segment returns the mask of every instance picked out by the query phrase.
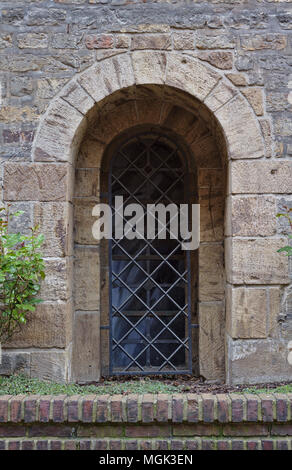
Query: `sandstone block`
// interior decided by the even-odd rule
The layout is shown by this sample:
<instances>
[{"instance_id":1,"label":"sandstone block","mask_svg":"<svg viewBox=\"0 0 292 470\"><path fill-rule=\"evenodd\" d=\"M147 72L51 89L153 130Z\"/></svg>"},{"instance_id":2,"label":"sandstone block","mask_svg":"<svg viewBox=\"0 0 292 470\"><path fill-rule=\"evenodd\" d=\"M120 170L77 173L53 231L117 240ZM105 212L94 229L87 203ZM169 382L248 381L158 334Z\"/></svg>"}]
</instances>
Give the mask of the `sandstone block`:
<instances>
[{"instance_id":1,"label":"sandstone block","mask_svg":"<svg viewBox=\"0 0 292 470\"><path fill-rule=\"evenodd\" d=\"M171 49L171 36L167 34L153 34L141 35L137 34L132 36L132 40L131 45L132 50L154 49L161 50L167 50Z\"/></svg>"},{"instance_id":2,"label":"sandstone block","mask_svg":"<svg viewBox=\"0 0 292 470\"><path fill-rule=\"evenodd\" d=\"M4 199L7 201L65 201L68 196L69 190L69 178L70 180L69 167L65 164L52 164L24 163L10 162L5 164L4 173Z\"/></svg>"},{"instance_id":3,"label":"sandstone block","mask_svg":"<svg viewBox=\"0 0 292 470\"><path fill-rule=\"evenodd\" d=\"M45 235L45 239L41 249L42 252L45 257L61 257L72 254L72 242L73 220L73 211L71 203L61 203L57 202L55 203L48 203L34 204L33 213L33 217L34 225L39 225L39 232Z\"/></svg>"},{"instance_id":4,"label":"sandstone block","mask_svg":"<svg viewBox=\"0 0 292 470\"><path fill-rule=\"evenodd\" d=\"M58 301L56 300L66 301L72 297L71 285L72 281L72 259L68 258L59 258L53 259L47 258L45 261L45 271L46 277L42 284L39 296L42 299L48 301Z\"/></svg>"},{"instance_id":5,"label":"sandstone block","mask_svg":"<svg viewBox=\"0 0 292 470\"><path fill-rule=\"evenodd\" d=\"M256 88L252 87L250 88L246 88L242 90L242 92L247 99L257 115L262 116L264 112L263 103L263 92L260 88Z\"/></svg>"},{"instance_id":6,"label":"sandstone block","mask_svg":"<svg viewBox=\"0 0 292 470\"><path fill-rule=\"evenodd\" d=\"M266 289L260 288L241 288L232 289L232 287L228 287L227 292L226 321L226 325L227 331L232 338L265 338L267 335L267 327L268 305L267 293Z\"/></svg>"},{"instance_id":7,"label":"sandstone block","mask_svg":"<svg viewBox=\"0 0 292 470\"><path fill-rule=\"evenodd\" d=\"M74 207L74 242L83 245L98 245L100 240L97 240L93 237L92 230L93 225L96 220L96 218L92 216L92 211L94 206L98 203L98 199L94 199L82 198L78 199L76 198L73 203Z\"/></svg>"},{"instance_id":8,"label":"sandstone block","mask_svg":"<svg viewBox=\"0 0 292 470\"><path fill-rule=\"evenodd\" d=\"M224 82L220 81L218 85L212 91L207 97L205 101L206 106L212 111L214 112L219 108L232 99L237 93L237 92L233 87L229 86Z\"/></svg>"},{"instance_id":9,"label":"sandstone block","mask_svg":"<svg viewBox=\"0 0 292 470\"><path fill-rule=\"evenodd\" d=\"M74 338L73 357L73 378L79 382L98 381L100 377L100 317L98 312L81 312L75 312Z\"/></svg>"},{"instance_id":10,"label":"sandstone block","mask_svg":"<svg viewBox=\"0 0 292 470\"><path fill-rule=\"evenodd\" d=\"M44 33L23 33L17 35L17 40L18 46L20 49L31 48L38 49L47 48L48 46L48 35Z\"/></svg>"},{"instance_id":11,"label":"sandstone block","mask_svg":"<svg viewBox=\"0 0 292 470\"><path fill-rule=\"evenodd\" d=\"M225 354L224 350L225 320L224 304L220 302L214 303L200 303L199 306L199 351L200 375L202 375L209 380L220 380L224 381L225 377Z\"/></svg>"},{"instance_id":12,"label":"sandstone block","mask_svg":"<svg viewBox=\"0 0 292 470\"><path fill-rule=\"evenodd\" d=\"M274 50L281 50L286 48L287 43L287 39L284 35L274 34L263 34L265 35L256 34L254 35L252 34L248 36L244 36L240 38L240 42L242 49L246 51L265 50L271 49Z\"/></svg>"},{"instance_id":13,"label":"sandstone block","mask_svg":"<svg viewBox=\"0 0 292 470\"><path fill-rule=\"evenodd\" d=\"M212 65L220 69L225 70L232 69L233 65L233 54L232 52L222 51L207 52L203 51L205 52L200 52L198 55L199 59L209 62Z\"/></svg>"},{"instance_id":14,"label":"sandstone block","mask_svg":"<svg viewBox=\"0 0 292 470\"><path fill-rule=\"evenodd\" d=\"M287 239L283 238L275 239L227 239L226 244L226 269L228 282L235 284L289 284L288 267L288 258L282 253L277 253L278 249L287 244Z\"/></svg>"},{"instance_id":15,"label":"sandstone block","mask_svg":"<svg viewBox=\"0 0 292 470\"><path fill-rule=\"evenodd\" d=\"M243 97L238 96L217 110L215 114L224 130L228 145L229 154L232 159L249 158L258 158L264 156L264 145L262 136L258 125L253 114Z\"/></svg>"},{"instance_id":16,"label":"sandstone block","mask_svg":"<svg viewBox=\"0 0 292 470\"><path fill-rule=\"evenodd\" d=\"M75 306L77 310L89 310L94 311L99 310L100 304L100 274L99 251L97 247L85 247L79 246L75 248L74 277L74 292Z\"/></svg>"},{"instance_id":17,"label":"sandstone block","mask_svg":"<svg viewBox=\"0 0 292 470\"><path fill-rule=\"evenodd\" d=\"M168 56L167 61L167 67L166 84L186 91L200 100L203 100L219 80L219 76L216 72L212 71L206 67L196 59L188 56L183 57L178 54Z\"/></svg>"},{"instance_id":18,"label":"sandstone block","mask_svg":"<svg viewBox=\"0 0 292 470\"><path fill-rule=\"evenodd\" d=\"M237 196L231 196L228 198L227 209L227 219L226 234L233 236L246 236L250 237L265 236L274 236L277 230L277 225L275 216L277 212L276 201L273 196L247 196L243 197Z\"/></svg>"},{"instance_id":19,"label":"sandstone block","mask_svg":"<svg viewBox=\"0 0 292 470\"><path fill-rule=\"evenodd\" d=\"M89 96L87 92L83 89L77 81L71 81L62 91L61 95L63 99L76 108L84 115L93 107L95 103L92 97Z\"/></svg>"},{"instance_id":20,"label":"sandstone block","mask_svg":"<svg viewBox=\"0 0 292 470\"><path fill-rule=\"evenodd\" d=\"M35 312L30 313L27 318L27 323L23 325L20 331L15 333L12 339L4 346L7 348L28 348L32 347L41 348L64 348L71 342L72 338L71 327L72 329L72 307L71 303L45 303L39 304Z\"/></svg>"},{"instance_id":21,"label":"sandstone block","mask_svg":"<svg viewBox=\"0 0 292 470\"><path fill-rule=\"evenodd\" d=\"M69 378L68 375L68 371L69 353L66 349L66 351L35 351L31 352L31 377L36 377L42 380L63 383L67 382Z\"/></svg>"},{"instance_id":22,"label":"sandstone block","mask_svg":"<svg viewBox=\"0 0 292 470\"><path fill-rule=\"evenodd\" d=\"M199 249L199 300L202 302L214 301L222 300L224 296L224 279L223 256L223 247L219 244L201 245Z\"/></svg>"},{"instance_id":23,"label":"sandstone block","mask_svg":"<svg viewBox=\"0 0 292 470\"><path fill-rule=\"evenodd\" d=\"M257 194L272 193L290 193L292 182L292 164L288 161L278 161L274 162L270 161L264 161L238 162L232 162L231 169L231 186L233 194L244 194L253 193Z\"/></svg>"}]
</instances>

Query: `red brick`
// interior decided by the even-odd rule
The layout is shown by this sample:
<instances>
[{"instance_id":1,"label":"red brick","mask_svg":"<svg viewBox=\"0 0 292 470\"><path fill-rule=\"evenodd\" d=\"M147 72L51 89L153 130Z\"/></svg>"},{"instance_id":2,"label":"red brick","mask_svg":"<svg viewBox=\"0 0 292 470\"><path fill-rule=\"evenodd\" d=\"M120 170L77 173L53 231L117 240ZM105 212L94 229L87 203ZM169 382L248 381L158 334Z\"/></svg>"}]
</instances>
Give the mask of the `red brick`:
<instances>
[{"instance_id":1,"label":"red brick","mask_svg":"<svg viewBox=\"0 0 292 470\"><path fill-rule=\"evenodd\" d=\"M199 450L200 448L200 440L198 439L192 439L194 440L190 440L186 441L186 449L189 450Z\"/></svg>"},{"instance_id":2,"label":"red brick","mask_svg":"<svg viewBox=\"0 0 292 470\"><path fill-rule=\"evenodd\" d=\"M230 421L230 401L228 396L226 395L221 394L217 395L217 407L218 421L222 423L225 423Z\"/></svg>"},{"instance_id":3,"label":"red brick","mask_svg":"<svg viewBox=\"0 0 292 470\"><path fill-rule=\"evenodd\" d=\"M41 437L45 436L50 437L69 437L71 436L74 429L72 426L64 424L44 424L34 423L29 427L28 431L28 435L31 437Z\"/></svg>"},{"instance_id":4,"label":"red brick","mask_svg":"<svg viewBox=\"0 0 292 470\"><path fill-rule=\"evenodd\" d=\"M258 421L259 400L257 397L252 395L253 394L247 394L249 395L245 395L246 399L247 413L247 421L250 422Z\"/></svg>"},{"instance_id":5,"label":"red brick","mask_svg":"<svg viewBox=\"0 0 292 470\"><path fill-rule=\"evenodd\" d=\"M209 425L207 424L200 423L196 424L179 424L181 425L175 424L173 426L173 435L176 436L215 436L219 435L221 431L221 427L214 424Z\"/></svg>"},{"instance_id":6,"label":"red brick","mask_svg":"<svg viewBox=\"0 0 292 470\"><path fill-rule=\"evenodd\" d=\"M37 441L36 446L36 450L48 450L48 441L44 440L40 441Z\"/></svg>"},{"instance_id":7,"label":"red brick","mask_svg":"<svg viewBox=\"0 0 292 470\"><path fill-rule=\"evenodd\" d=\"M27 423L35 422L37 418L38 404L38 397L31 395L33 396L28 396L24 401L24 421Z\"/></svg>"},{"instance_id":8,"label":"red brick","mask_svg":"<svg viewBox=\"0 0 292 470\"><path fill-rule=\"evenodd\" d=\"M215 399L214 395L208 394L202 394L202 398L203 400L202 404L203 410L203 421L207 423L212 422L214 422L215 416L214 418L215 404Z\"/></svg>"},{"instance_id":9,"label":"red brick","mask_svg":"<svg viewBox=\"0 0 292 470\"><path fill-rule=\"evenodd\" d=\"M211 440L204 440L206 439L202 440L202 450L215 450L215 443L214 441L210 439Z\"/></svg>"},{"instance_id":10,"label":"red brick","mask_svg":"<svg viewBox=\"0 0 292 470\"><path fill-rule=\"evenodd\" d=\"M8 405L10 397L11 396L5 395L1 396L0 397L0 422L7 422L8 420Z\"/></svg>"},{"instance_id":11,"label":"red brick","mask_svg":"<svg viewBox=\"0 0 292 470\"><path fill-rule=\"evenodd\" d=\"M155 449L158 450L168 450L169 448L169 442L166 440L156 440L155 443Z\"/></svg>"},{"instance_id":12,"label":"red brick","mask_svg":"<svg viewBox=\"0 0 292 470\"><path fill-rule=\"evenodd\" d=\"M4 424L6 425L0 425L0 437L18 437L25 436L26 432L26 427L22 425L10 425Z\"/></svg>"},{"instance_id":13,"label":"red brick","mask_svg":"<svg viewBox=\"0 0 292 470\"><path fill-rule=\"evenodd\" d=\"M231 408L232 422L242 422L244 419L244 401L245 403L244 397L240 395L230 394L231 402Z\"/></svg>"},{"instance_id":14,"label":"red brick","mask_svg":"<svg viewBox=\"0 0 292 470\"><path fill-rule=\"evenodd\" d=\"M228 436L236 436L240 437L247 436L264 436L268 435L269 431L268 426L264 424L258 423L253 423L249 424L228 424L223 427L223 435Z\"/></svg>"},{"instance_id":15,"label":"red brick","mask_svg":"<svg viewBox=\"0 0 292 470\"><path fill-rule=\"evenodd\" d=\"M176 440L172 439L170 443L170 449L173 450L183 450L184 448L184 442L180 440Z\"/></svg>"},{"instance_id":16,"label":"red brick","mask_svg":"<svg viewBox=\"0 0 292 470\"><path fill-rule=\"evenodd\" d=\"M66 440L64 443L64 449L67 450L76 450L77 448L77 441L73 440Z\"/></svg>"},{"instance_id":17,"label":"red brick","mask_svg":"<svg viewBox=\"0 0 292 470\"><path fill-rule=\"evenodd\" d=\"M171 435L171 426L169 425L137 425L139 426L131 425L133 426L129 425L125 427L125 436L128 437L170 437Z\"/></svg>"},{"instance_id":18,"label":"red brick","mask_svg":"<svg viewBox=\"0 0 292 470\"><path fill-rule=\"evenodd\" d=\"M220 450L231 450L231 441L227 440L218 440L217 443L217 449Z\"/></svg>"},{"instance_id":19,"label":"red brick","mask_svg":"<svg viewBox=\"0 0 292 470\"><path fill-rule=\"evenodd\" d=\"M272 423L271 434L271 435L278 436L292 436L292 424L278 424L274 423L273 425Z\"/></svg>"},{"instance_id":20,"label":"red brick","mask_svg":"<svg viewBox=\"0 0 292 470\"><path fill-rule=\"evenodd\" d=\"M288 401L286 396L284 395L277 394L276 397L276 415L277 421L282 422L283 422L287 421L288 415Z\"/></svg>"},{"instance_id":21,"label":"red brick","mask_svg":"<svg viewBox=\"0 0 292 470\"><path fill-rule=\"evenodd\" d=\"M159 394L157 398L156 411L156 418L158 422L167 422L168 420L169 400L169 396L165 394Z\"/></svg>"},{"instance_id":22,"label":"red brick","mask_svg":"<svg viewBox=\"0 0 292 470\"><path fill-rule=\"evenodd\" d=\"M264 397L261 397L261 404L262 420L265 422L272 422L274 418L274 405L275 401L274 397L270 397L266 395L264 399Z\"/></svg>"},{"instance_id":23,"label":"red brick","mask_svg":"<svg viewBox=\"0 0 292 470\"><path fill-rule=\"evenodd\" d=\"M108 448L108 444L107 440L95 440L93 444L93 449L96 450L107 450Z\"/></svg>"},{"instance_id":24,"label":"red brick","mask_svg":"<svg viewBox=\"0 0 292 470\"><path fill-rule=\"evenodd\" d=\"M289 450L289 442L286 440L277 440L276 445L276 449L279 450Z\"/></svg>"},{"instance_id":25,"label":"red brick","mask_svg":"<svg viewBox=\"0 0 292 470\"><path fill-rule=\"evenodd\" d=\"M192 394L188 394L187 399L187 421L192 423L193 422L195 423L199 421L199 399L198 395Z\"/></svg>"},{"instance_id":26,"label":"red brick","mask_svg":"<svg viewBox=\"0 0 292 470\"><path fill-rule=\"evenodd\" d=\"M247 450L258 450L260 449L259 442L260 441L254 440L248 440L246 444L247 448Z\"/></svg>"},{"instance_id":27,"label":"red brick","mask_svg":"<svg viewBox=\"0 0 292 470\"><path fill-rule=\"evenodd\" d=\"M95 397L93 395L92 397L88 396L88 397L82 399L82 421L85 422L93 422L93 406Z\"/></svg>"},{"instance_id":28,"label":"red brick","mask_svg":"<svg viewBox=\"0 0 292 470\"><path fill-rule=\"evenodd\" d=\"M16 423L22 421L22 413L23 401L25 397L25 395L20 396L15 396L11 398L10 403L10 421Z\"/></svg>"},{"instance_id":29,"label":"red brick","mask_svg":"<svg viewBox=\"0 0 292 470\"><path fill-rule=\"evenodd\" d=\"M108 408L110 396L108 395L103 395L98 397L97 396L96 416L96 422L106 422L110 420L109 414L108 412Z\"/></svg>"},{"instance_id":30,"label":"red brick","mask_svg":"<svg viewBox=\"0 0 292 470\"><path fill-rule=\"evenodd\" d=\"M109 442L109 449L112 450L122 450L122 441L120 440L112 440L110 441Z\"/></svg>"},{"instance_id":31,"label":"red brick","mask_svg":"<svg viewBox=\"0 0 292 470\"><path fill-rule=\"evenodd\" d=\"M273 450L273 446L274 444L273 440L262 440L261 442L262 446L262 450Z\"/></svg>"},{"instance_id":32,"label":"red brick","mask_svg":"<svg viewBox=\"0 0 292 470\"><path fill-rule=\"evenodd\" d=\"M8 444L8 450L20 450L20 441L9 441Z\"/></svg>"},{"instance_id":33,"label":"red brick","mask_svg":"<svg viewBox=\"0 0 292 470\"><path fill-rule=\"evenodd\" d=\"M140 447L139 445L140 450L152 450L152 441L148 440L141 440L140 443Z\"/></svg>"},{"instance_id":34,"label":"red brick","mask_svg":"<svg viewBox=\"0 0 292 470\"><path fill-rule=\"evenodd\" d=\"M149 394L144 394L142 400L142 412L141 410L142 417L142 421L146 423L153 422L154 418L154 399L153 395Z\"/></svg>"},{"instance_id":35,"label":"red brick","mask_svg":"<svg viewBox=\"0 0 292 470\"><path fill-rule=\"evenodd\" d=\"M24 450L33 450L35 449L35 445L34 441L33 441L25 440L27 441L22 441L21 445L21 449Z\"/></svg>"},{"instance_id":36,"label":"red brick","mask_svg":"<svg viewBox=\"0 0 292 470\"><path fill-rule=\"evenodd\" d=\"M90 450L91 448L91 441L89 440L83 440L81 441L80 442L80 450Z\"/></svg>"},{"instance_id":37,"label":"red brick","mask_svg":"<svg viewBox=\"0 0 292 470\"><path fill-rule=\"evenodd\" d=\"M111 403L110 401L111 409L111 420L114 422L122 422L123 420L122 400L123 397L121 395L118 395L111 397Z\"/></svg>"},{"instance_id":38,"label":"red brick","mask_svg":"<svg viewBox=\"0 0 292 470\"><path fill-rule=\"evenodd\" d=\"M232 443L232 450L244 450L244 442L241 440L233 440Z\"/></svg>"},{"instance_id":39,"label":"red brick","mask_svg":"<svg viewBox=\"0 0 292 470\"><path fill-rule=\"evenodd\" d=\"M137 422L138 420L138 395L128 395L127 400L127 418L128 422Z\"/></svg>"},{"instance_id":40,"label":"red brick","mask_svg":"<svg viewBox=\"0 0 292 470\"><path fill-rule=\"evenodd\" d=\"M183 397L180 395L174 395L172 398L172 421L175 422L182 422L183 420L183 405L184 405L183 401Z\"/></svg>"},{"instance_id":41,"label":"red brick","mask_svg":"<svg viewBox=\"0 0 292 470\"><path fill-rule=\"evenodd\" d=\"M58 396L53 398L52 405L52 413L53 421L56 422L63 422L65 419L65 400L66 396L64 395L60 396Z\"/></svg>"},{"instance_id":42,"label":"red brick","mask_svg":"<svg viewBox=\"0 0 292 470\"><path fill-rule=\"evenodd\" d=\"M50 443L50 449L53 450L62 450L62 441L58 440L51 440Z\"/></svg>"},{"instance_id":43,"label":"red brick","mask_svg":"<svg viewBox=\"0 0 292 470\"><path fill-rule=\"evenodd\" d=\"M5 440L0 440L0 451L5 450L6 446L5 448L6 444Z\"/></svg>"},{"instance_id":44,"label":"red brick","mask_svg":"<svg viewBox=\"0 0 292 470\"><path fill-rule=\"evenodd\" d=\"M126 450L138 450L138 441L136 440L132 441L126 441L125 446Z\"/></svg>"},{"instance_id":45,"label":"red brick","mask_svg":"<svg viewBox=\"0 0 292 470\"><path fill-rule=\"evenodd\" d=\"M39 421L42 422L46 423L47 422L50 420L50 409L52 397L51 396L48 396L40 398L39 403Z\"/></svg>"},{"instance_id":46,"label":"red brick","mask_svg":"<svg viewBox=\"0 0 292 470\"><path fill-rule=\"evenodd\" d=\"M67 418L68 422L77 422L79 421L78 410L79 410L78 401L80 397L76 396L72 396L68 398L67 398L66 402L67 408Z\"/></svg>"}]
</instances>

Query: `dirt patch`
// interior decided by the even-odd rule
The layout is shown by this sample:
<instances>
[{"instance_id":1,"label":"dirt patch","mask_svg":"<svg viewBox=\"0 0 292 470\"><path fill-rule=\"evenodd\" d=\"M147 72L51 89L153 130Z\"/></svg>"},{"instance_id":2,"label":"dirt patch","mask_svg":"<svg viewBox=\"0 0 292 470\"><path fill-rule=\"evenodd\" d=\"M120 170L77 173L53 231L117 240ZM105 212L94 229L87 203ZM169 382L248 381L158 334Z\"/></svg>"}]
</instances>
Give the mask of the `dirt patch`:
<instances>
[{"instance_id":1,"label":"dirt patch","mask_svg":"<svg viewBox=\"0 0 292 470\"><path fill-rule=\"evenodd\" d=\"M292 382L277 382L267 383L236 385L231 385L216 383L208 383L201 377L195 377L188 375L179 375L175 377L166 375L167 376L156 375L144 377L123 375L123 376L102 377L100 382L91 382L90 384L97 386L104 386L105 382L114 382L118 383L133 382L159 382L179 388L181 392L190 393L209 393L214 394L223 393L240 392L247 389L261 390L263 389L268 390L272 390L281 386L290 385L292 384ZM127 392L123 392L123 394L127 394Z\"/></svg>"}]
</instances>

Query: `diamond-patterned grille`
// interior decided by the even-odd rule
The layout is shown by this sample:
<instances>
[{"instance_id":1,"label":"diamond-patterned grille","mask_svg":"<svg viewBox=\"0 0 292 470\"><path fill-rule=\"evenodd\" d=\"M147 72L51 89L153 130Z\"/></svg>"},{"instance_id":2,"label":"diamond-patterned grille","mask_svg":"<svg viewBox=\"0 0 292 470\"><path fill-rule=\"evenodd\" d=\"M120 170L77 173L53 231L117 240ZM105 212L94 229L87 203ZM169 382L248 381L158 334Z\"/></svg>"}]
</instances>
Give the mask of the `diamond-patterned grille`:
<instances>
[{"instance_id":1,"label":"diamond-patterned grille","mask_svg":"<svg viewBox=\"0 0 292 470\"><path fill-rule=\"evenodd\" d=\"M147 240L147 218L144 214L144 232L139 239L130 240L126 238L112 240L110 246L110 269L111 281L110 304L110 373L117 374L182 373L191 371L191 354L189 296L189 252L181 251L181 240L171 238L169 217L164 225L159 225L156 218L156 237L152 240ZM114 200L115 196L123 196L124 207L131 203L139 203L143 208L146 215L146 204L171 203L179 204L187 201L186 189L186 159L178 146L163 135L154 133L146 133L135 136L123 144L113 158L110 176L110 197L114 218L115 214ZM158 234L165 229L167 234L167 239L159 239ZM123 217L124 228L129 218Z\"/></svg>"}]
</instances>

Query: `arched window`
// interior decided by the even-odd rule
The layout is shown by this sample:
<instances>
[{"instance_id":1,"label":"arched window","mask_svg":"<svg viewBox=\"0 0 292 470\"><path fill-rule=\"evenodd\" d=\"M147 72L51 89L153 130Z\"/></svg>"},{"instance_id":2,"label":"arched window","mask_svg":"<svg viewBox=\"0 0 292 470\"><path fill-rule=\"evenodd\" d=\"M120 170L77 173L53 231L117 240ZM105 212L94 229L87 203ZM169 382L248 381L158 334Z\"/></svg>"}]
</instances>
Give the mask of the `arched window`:
<instances>
[{"instance_id":1,"label":"arched window","mask_svg":"<svg viewBox=\"0 0 292 470\"><path fill-rule=\"evenodd\" d=\"M174 239L172 229L180 219L166 210L166 223L164 227L157 222L157 213L154 212L155 219L149 216L149 205L163 204L166 208L171 204L177 205L189 203L187 158L178 144L163 133L149 131L137 134L120 142L112 157L109 175L109 198L113 213L113 227L120 220L119 231L129 232L129 221L135 214L136 218L136 238L130 239L127 235L120 238L118 231L113 231L114 236L109 245L109 261L110 283L109 287L110 337L110 359L109 370L110 374L131 374L192 373L192 364L190 272L190 252L182 250L180 238ZM129 213L121 218L121 212L130 204L139 204L143 209L143 214ZM152 225L152 239L149 239L150 222ZM123 207L116 203L123 197ZM160 238L165 229L166 239Z\"/></svg>"}]
</instances>

